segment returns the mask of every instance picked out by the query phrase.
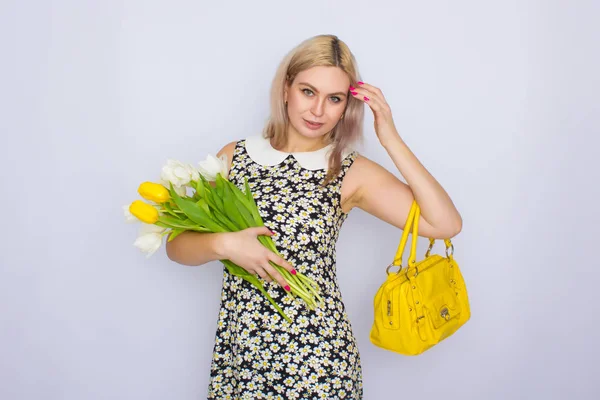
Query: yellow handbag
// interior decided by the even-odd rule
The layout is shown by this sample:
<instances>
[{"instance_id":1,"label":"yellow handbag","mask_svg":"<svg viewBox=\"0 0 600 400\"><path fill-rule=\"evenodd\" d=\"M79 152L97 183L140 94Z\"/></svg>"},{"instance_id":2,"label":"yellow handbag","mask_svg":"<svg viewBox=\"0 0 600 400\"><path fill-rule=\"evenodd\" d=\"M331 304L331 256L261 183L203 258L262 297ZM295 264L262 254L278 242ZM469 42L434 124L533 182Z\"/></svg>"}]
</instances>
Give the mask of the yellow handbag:
<instances>
[{"instance_id":1,"label":"yellow handbag","mask_svg":"<svg viewBox=\"0 0 600 400\"><path fill-rule=\"evenodd\" d=\"M436 239L430 239L430 244L423 260L416 263L416 252L420 214L420 209L415 200L411 208L394 261L386 268L387 278L378 290L374 299L374 321L370 334L370 340L376 346L405 355L417 355L422 353L454 333L470 319L470 309L466 286L458 265L453 257L454 247L449 239L444 240L446 247L446 257L437 254L429 255ZM407 268L402 268L402 258L412 224L412 243ZM390 272L391 266L399 266L398 272Z\"/></svg>"}]
</instances>

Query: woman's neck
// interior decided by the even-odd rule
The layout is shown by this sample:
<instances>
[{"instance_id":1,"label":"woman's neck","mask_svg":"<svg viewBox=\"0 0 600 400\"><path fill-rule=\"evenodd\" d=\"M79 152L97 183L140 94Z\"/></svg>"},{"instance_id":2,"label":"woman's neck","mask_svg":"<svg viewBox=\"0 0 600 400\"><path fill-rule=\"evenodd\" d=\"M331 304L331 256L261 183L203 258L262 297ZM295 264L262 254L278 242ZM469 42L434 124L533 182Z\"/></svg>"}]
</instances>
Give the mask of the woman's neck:
<instances>
[{"instance_id":1,"label":"woman's neck","mask_svg":"<svg viewBox=\"0 0 600 400\"><path fill-rule=\"evenodd\" d=\"M323 135L322 137L314 138L307 138L297 133L292 131L292 127L287 134L287 142L283 148L277 150L288 153L311 152L317 151L331 144L327 141L327 135ZM272 141L271 143L272 147L274 147Z\"/></svg>"}]
</instances>

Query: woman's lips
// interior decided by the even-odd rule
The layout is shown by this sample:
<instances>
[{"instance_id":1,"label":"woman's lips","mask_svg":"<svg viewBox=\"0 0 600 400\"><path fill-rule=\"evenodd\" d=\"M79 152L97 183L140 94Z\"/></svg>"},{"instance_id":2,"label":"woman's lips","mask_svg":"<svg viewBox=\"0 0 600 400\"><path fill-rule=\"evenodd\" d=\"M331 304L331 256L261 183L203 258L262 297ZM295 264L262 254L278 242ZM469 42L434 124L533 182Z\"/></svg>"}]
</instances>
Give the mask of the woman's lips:
<instances>
[{"instance_id":1,"label":"woman's lips","mask_svg":"<svg viewBox=\"0 0 600 400\"><path fill-rule=\"evenodd\" d=\"M324 124L322 123L315 124L311 122L304 119L302 120L304 120L307 127L314 130L318 129Z\"/></svg>"}]
</instances>

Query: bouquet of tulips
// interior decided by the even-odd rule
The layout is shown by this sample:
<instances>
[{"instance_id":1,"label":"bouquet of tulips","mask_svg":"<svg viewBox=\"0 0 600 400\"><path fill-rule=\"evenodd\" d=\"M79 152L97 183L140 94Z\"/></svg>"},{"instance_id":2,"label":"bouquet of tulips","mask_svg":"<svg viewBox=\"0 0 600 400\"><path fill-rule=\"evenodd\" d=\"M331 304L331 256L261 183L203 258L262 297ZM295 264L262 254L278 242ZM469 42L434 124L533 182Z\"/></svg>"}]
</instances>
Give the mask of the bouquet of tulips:
<instances>
[{"instance_id":1,"label":"bouquet of tulips","mask_svg":"<svg viewBox=\"0 0 600 400\"><path fill-rule=\"evenodd\" d=\"M142 222L142 229L134 245L151 256L161 245L163 236L168 235L168 242L186 230L209 233L235 232L252 227L262 227L264 224L246 178L244 178L244 192L233 183L225 178L227 168L226 158L217 158L210 155L205 161L199 163L199 168L170 159L162 169L160 183L144 182L139 186L138 193L147 201L137 200L123 207L128 222ZM315 309L322 301L317 283L299 272L295 276L284 268L270 261L270 264L282 274L291 288L289 295L301 297L310 309ZM231 274L240 277L254 285L269 301L287 321L292 322L268 293L257 276L252 274L229 260L221 260ZM258 239L262 245L281 256L271 237L260 235ZM193 193L189 196L188 189Z\"/></svg>"}]
</instances>

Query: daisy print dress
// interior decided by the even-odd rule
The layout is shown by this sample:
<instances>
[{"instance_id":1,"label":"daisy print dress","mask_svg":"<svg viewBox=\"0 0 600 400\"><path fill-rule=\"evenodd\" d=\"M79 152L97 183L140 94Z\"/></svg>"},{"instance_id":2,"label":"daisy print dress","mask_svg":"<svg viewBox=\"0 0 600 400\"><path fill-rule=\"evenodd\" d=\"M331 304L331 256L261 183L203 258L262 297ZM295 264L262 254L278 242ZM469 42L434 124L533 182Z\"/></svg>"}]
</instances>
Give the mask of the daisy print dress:
<instances>
[{"instance_id":1,"label":"daisy print dress","mask_svg":"<svg viewBox=\"0 0 600 400\"><path fill-rule=\"evenodd\" d=\"M272 238L282 256L299 271L319 283L323 304L311 311L300 298L291 298L277 282L268 283L260 278L268 292L293 322L288 323L255 287L224 269L220 311L218 317L207 399L363 399L362 373L358 347L342 299L336 276L336 244L340 228L348 215L341 210L341 185L343 177L358 155L356 151L347 150L342 153L342 168L338 176L324 189L320 185L327 172L329 146L313 152L287 153L276 150L262 134L237 141L228 178L244 192L244 176L247 178L265 225L275 233Z\"/></svg>"}]
</instances>

